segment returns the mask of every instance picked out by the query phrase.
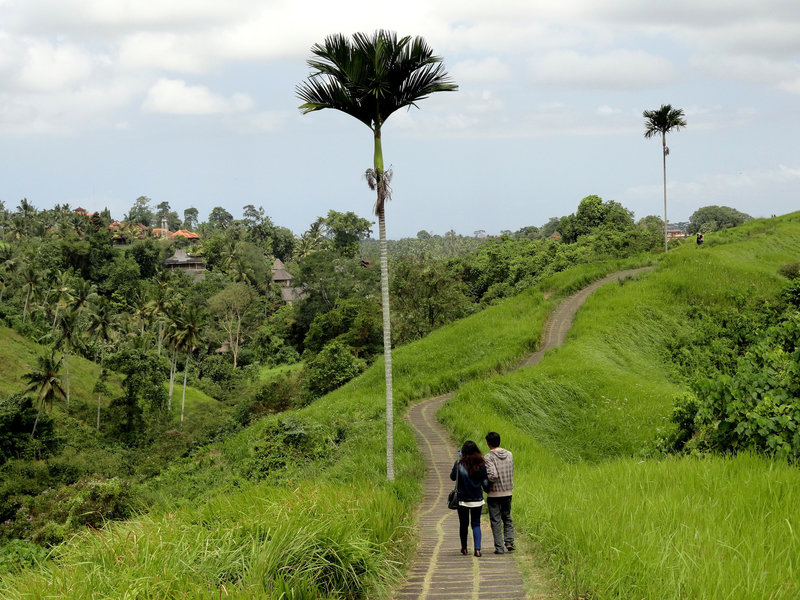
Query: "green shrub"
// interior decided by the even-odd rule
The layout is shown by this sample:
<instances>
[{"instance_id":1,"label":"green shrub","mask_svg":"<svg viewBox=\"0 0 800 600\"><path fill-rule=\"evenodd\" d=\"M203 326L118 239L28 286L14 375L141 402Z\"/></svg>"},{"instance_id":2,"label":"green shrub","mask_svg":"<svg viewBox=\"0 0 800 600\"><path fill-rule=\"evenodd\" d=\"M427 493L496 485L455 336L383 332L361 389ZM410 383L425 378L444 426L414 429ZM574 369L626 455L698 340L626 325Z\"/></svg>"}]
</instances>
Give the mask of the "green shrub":
<instances>
[{"instance_id":1,"label":"green shrub","mask_svg":"<svg viewBox=\"0 0 800 600\"><path fill-rule=\"evenodd\" d=\"M778 269L778 273L790 280L794 280L800 277L800 262L792 262L784 265Z\"/></svg>"},{"instance_id":2,"label":"green shrub","mask_svg":"<svg viewBox=\"0 0 800 600\"><path fill-rule=\"evenodd\" d=\"M709 379L696 381L694 385L694 396L686 396L677 402L673 419L678 425L677 441L684 441L687 450L712 451L725 453L749 449L794 461L800 460L800 313L794 313L778 325L768 329L763 335L737 362L733 374L720 374Z\"/></svg>"},{"instance_id":3,"label":"green shrub","mask_svg":"<svg viewBox=\"0 0 800 600\"><path fill-rule=\"evenodd\" d=\"M48 556L48 551L42 547L29 541L14 539L0 546L0 574L17 572L26 567L30 567L42 562Z\"/></svg>"},{"instance_id":4,"label":"green shrub","mask_svg":"<svg viewBox=\"0 0 800 600\"><path fill-rule=\"evenodd\" d=\"M337 447L344 435L343 430L335 431L315 421L290 414L279 417L268 424L253 447L252 457L245 467L245 474L252 479L263 479L269 477L271 481L279 481L281 472L296 468L301 465L321 459L325 462L330 462Z\"/></svg>"},{"instance_id":5,"label":"green shrub","mask_svg":"<svg viewBox=\"0 0 800 600\"><path fill-rule=\"evenodd\" d=\"M366 367L366 362L354 356L350 347L340 341L336 340L325 345L319 353L309 361L307 370L306 385L311 397L321 396L340 387L364 371Z\"/></svg>"},{"instance_id":6,"label":"green shrub","mask_svg":"<svg viewBox=\"0 0 800 600\"><path fill-rule=\"evenodd\" d=\"M0 528L0 539L26 539L41 545L50 546L60 543L69 535L87 526L97 529L101 528L105 521L128 518L133 513L134 499L129 483L118 478L85 477L77 482L57 488L49 488L42 491L39 495L25 500L13 519L6 520Z\"/></svg>"},{"instance_id":7,"label":"green shrub","mask_svg":"<svg viewBox=\"0 0 800 600\"><path fill-rule=\"evenodd\" d=\"M29 397L17 393L0 401L0 465L12 458L44 458L57 448L59 440L54 433L53 420L46 414L40 414L37 425L37 436L33 439L31 432L37 417L37 410Z\"/></svg>"},{"instance_id":8,"label":"green shrub","mask_svg":"<svg viewBox=\"0 0 800 600\"><path fill-rule=\"evenodd\" d=\"M292 370L275 374L260 386L253 397L246 397L238 402L232 417L235 422L241 425L246 425L258 416L282 411L301 405L303 396L303 384L302 371Z\"/></svg>"}]
</instances>

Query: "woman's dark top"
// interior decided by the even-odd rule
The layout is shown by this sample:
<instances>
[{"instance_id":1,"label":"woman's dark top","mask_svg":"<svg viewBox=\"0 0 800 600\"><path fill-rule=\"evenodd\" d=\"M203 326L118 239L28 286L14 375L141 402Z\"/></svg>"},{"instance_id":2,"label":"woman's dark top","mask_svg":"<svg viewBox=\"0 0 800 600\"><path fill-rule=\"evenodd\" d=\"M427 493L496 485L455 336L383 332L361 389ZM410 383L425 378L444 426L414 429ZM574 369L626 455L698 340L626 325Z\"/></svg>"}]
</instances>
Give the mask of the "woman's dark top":
<instances>
[{"instance_id":1,"label":"woman's dark top","mask_svg":"<svg viewBox=\"0 0 800 600\"><path fill-rule=\"evenodd\" d=\"M450 479L456 481L456 470L458 467L458 497L460 502L473 502L483 500L483 490L488 491L489 483L485 465L483 465L471 476L468 475L465 467L456 461L451 471Z\"/></svg>"}]
</instances>

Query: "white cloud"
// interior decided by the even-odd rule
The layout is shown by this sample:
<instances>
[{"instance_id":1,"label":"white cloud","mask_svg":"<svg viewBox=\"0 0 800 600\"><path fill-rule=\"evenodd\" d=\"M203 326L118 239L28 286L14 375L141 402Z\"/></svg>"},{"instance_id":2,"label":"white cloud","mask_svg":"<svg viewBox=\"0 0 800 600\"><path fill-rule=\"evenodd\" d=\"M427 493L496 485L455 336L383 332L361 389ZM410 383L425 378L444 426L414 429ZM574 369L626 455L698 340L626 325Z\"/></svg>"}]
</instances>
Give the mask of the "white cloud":
<instances>
[{"instance_id":1,"label":"white cloud","mask_svg":"<svg viewBox=\"0 0 800 600\"><path fill-rule=\"evenodd\" d=\"M183 115L204 115L242 112L251 109L253 105L253 100L245 94L234 94L227 98L221 95L213 93L206 86L188 86L185 81L162 78L150 88L142 105L142 111L150 113L161 113Z\"/></svg>"},{"instance_id":2,"label":"white cloud","mask_svg":"<svg viewBox=\"0 0 800 600\"><path fill-rule=\"evenodd\" d=\"M46 43L33 43L27 49L22 67L20 71L19 80L23 88L38 91L52 91L75 85L84 81L89 77L92 71L92 59L87 53L77 47L69 45L57 46Z\"/></svg>"},{"instance_id":3,"label":"white cloud","mask_svg":"<svg viewBox=\"0 0 800 600\"><path fill-rule=\"evenodd\" d=\"M597 114L603 116L610 116L622 113L622 109L613 108L607 105L602 105L597 108L596 111Z\"/></svg>"},{"instance_id":4,"label":"white cloud","mask_svg":"<svg viewBox=\"0 0 800 600\"><path fill-rule=\"evenodd\" d=\"M554 51L529 59L528 66L529 77L534 84L540 85L571 88L614 89L632 90L674 83L678 78L678 72L669 60L641 51L613 50L608 52L590 55L571 51Z\"/></svg>"},{"instance_id":5,"label":"white cloud","mask_svg":"<svg viewBox=\"0 0 800 600\"><path fill-rule=\"evenodd\" d=\"M139 84L131 80L112 80L101 82L86 84L77 89L45 93L35 92L0 93L0 132L14 135L43 134L64 135L74 133L83 129L101 128L113 123L113 115L129 104L131 100L139 91Z\"/></svg>"},{"instance_id":6,"label":"white cloud","mask_svg":"<svg viewBox=\"0 0 800 600\"><path fill-rule=\"evenodd\" d=\"M690 65L706 76L718 78L735 79L742 81L768 84L777 86L791 91L792 84L800 79L800 63L795 60L776 60L758 56L732 55L707 55L703 56L693 56L690 61Z\"/></svg>"},{"instance_id":7,"label":"white cloud","mask_svg":"<svg viewBox=\"0 0 800 600\"><path fill-rule=\"evenodd\" d=\"M511 70L508 65L496 57L486 57L488 58L478 60L474 59L470 59L453 64L450 70L455 80L461 83L484 83L506 81L511 78Z\"/></svg>"},{"instance_id":8,"label":"white cloud","mask_svg":"<svg viewBox=\"0 0 800 600\"><path fill-rule=\"evenodd\" d=\"M205 72L209 66L217 61L208 54L213 54L212 41L207 39L204 49L202 39L192 35L180 35L170 32L140 32L124 37L119 43L119 62L121 67L129 69L167 70L194 73Z\"/></svg>"},{"instance_id":9,"label":"white cloud","mask_svg":"<svg viewBox=\"0 0 800 600\"><path fill-rule=\"evenodd\" d=\"M800 181L800 166L794 167L779 165L773 168L746 170L741 172L711 173L701 175L692 180L680 180L668 181L667 187L668 199L668 214L671 220L685 220L695 210L700 207L714 204L731 206L749 213L756 217L784 210L782 198L786 197L787 186L796 186ZM623 193L623 203L637 209L641 206L650 206L654 198L659 198L663 188L658 184L630 188ZM653 208L643 208L636 213L646 214ZM748 206L757 207L764 214L745 208ZM770 199L771 194L775 196L775 200Z\"/></svg>"}]
</instances>

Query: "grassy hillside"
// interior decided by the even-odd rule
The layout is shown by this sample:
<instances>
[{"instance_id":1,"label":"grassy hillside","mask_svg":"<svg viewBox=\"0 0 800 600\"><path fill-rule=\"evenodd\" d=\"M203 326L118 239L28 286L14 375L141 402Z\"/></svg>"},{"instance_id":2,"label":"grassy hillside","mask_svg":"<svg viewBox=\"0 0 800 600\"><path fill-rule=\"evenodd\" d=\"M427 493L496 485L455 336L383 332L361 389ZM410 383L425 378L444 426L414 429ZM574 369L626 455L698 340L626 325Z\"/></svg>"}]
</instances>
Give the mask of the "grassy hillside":
<instances>
[{"instance_id":1,"label":"grassy hillside","mask_svg":"<svg viewBox=\"0 0 800 600\"><path fill-rule=\"evenodd\" d=\"M565 346L549 353L540 365L501 377L464 386L440 414L457 439L482 439L487 428L502 432L505 446L514 451L517 468L514 501L518 525L559 571L569 592L580 598L738 598L796 598L800 590L800 502L800 472L787 464L749 455L725 458L655 458L653 441L668 429L673 396L687 387L669 360L669 343L693 335L687 315L690 304L716 310L772 302L784 281L777 273L778 268L800 256L800 212L781 218L753 222L734 230L707 236L704 249L688 245L668 254L655 271L637 282L606 286L591 297L579 313Z\"/></svg>"},{"instance_id":2,"label":"grassy hillside","mask_svg":"<svg viewBox=\"0 0 800 600\"><path fill-rule=\"evenodd\" d=\"M423 468L409 428L398 418L395 441L397 482L390 484L385 481L383 365L379 361L358 379L305 408L266 418L241 432L181 460L140 491L151 511L137 519L108 526L103 532L82 535L57 550L56 560L0 580L0 596L19 599L43 593L80 595L91 588L101 597L119 597L134 587L140 597L161 597L172 592L191 597L207 594L241 598L262 595L278 598L284 590L289 598L380 597L414 547L411 539L413 509L420 496ZM424 340L397 349L394 355L396 404L399 412L412 400L453 389L467 381L502 373L534 347L547 315L561 297L610 272L643 262L586 265L551 280L546 288L534 289L464 320L442 328Z\"/></svg>"},{"instance_id":3,"label":"grassy hillside","mask_svg":"<svg viewBox=\"0 0 800 600\"><path fill-rule=\"evenodd\" d=\"M535 345L546 317L561 297L608 273L637 263L589 265L567 271L518 296L437 331L421 341L398 348L393 356L398 413L411 401L461 387L457 396L440 413L456 438L482 441L487 429L499 430L517 459L515 512L522 535L535 542L575 598L792 598L797 596L800 513L796 496L800 478L796 469L750 456L727 459L660 459L653 441L668 429L673 396L687 386L670 359L671 341L692 335L686 315L689 303L718 307L770 299L779 288L778 266L796 259L800 244L800 213L709 236L702 250L688 244L670 253L651 275L601 288L580 311L566 346L548 353L541 365L502 375ZM79 536L57 549L52 560L17 574L0 576L0 596L9 598L52 597L172 597L370 598L383 596L413 549L412 515L420 494L422 465L408 427L396 420L397 482L385 482L382 364L378 362L359 378L305 408L270 417L179 462L141 491L152 510L135 519Z\"/></svg>"},{"instance_id":4,"label":"grassy hillside","mask_svg":"<svg viewBox=\"0 0 800 600\"><path fill-rule=\"evenodd\" d=\"M47 347L36 344L22 337L10 328L0 327L0 398L25 391L26 383L20 376L37 368L37 358L48 351ZM73 409L79 418L84 418L88 423L93 424L96 407L96 394L92 392L100 373L99 365L82 357L71 354L68 358L70 378L70 393ZM220 409L218 401L188 385L186 395L185 428L194 430L218 420ZM174 387L172 399L172 413L174 420L179 421L182 395L182 386L179 380ZM103 406L107 406L110 397L122 393L120 376L112 375L108 383L110 392L105 395ZM62 368L62 377L66 376Z\"/></svg>"}]
</instances>

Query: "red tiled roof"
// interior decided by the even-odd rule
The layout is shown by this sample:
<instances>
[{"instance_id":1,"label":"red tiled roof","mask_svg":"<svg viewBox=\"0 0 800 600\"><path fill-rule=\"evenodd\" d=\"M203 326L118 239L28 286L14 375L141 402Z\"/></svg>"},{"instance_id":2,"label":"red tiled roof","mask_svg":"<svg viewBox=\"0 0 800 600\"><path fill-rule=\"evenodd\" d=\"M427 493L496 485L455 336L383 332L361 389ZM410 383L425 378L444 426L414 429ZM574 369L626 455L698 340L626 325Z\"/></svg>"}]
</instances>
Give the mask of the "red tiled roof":
<instances>
[{"instance_id":1,"label":"red tiled roof","mask_svg":"<svg viewBox=\"0 0 800 600\"><path fill-rule=\"evenodd\" d=\"M172 239L178 236L182 236L188 239L199 239L200 237L199 235L193 232L183 229L181 229L169 235Z\"/></svg>"}]
</instances>

